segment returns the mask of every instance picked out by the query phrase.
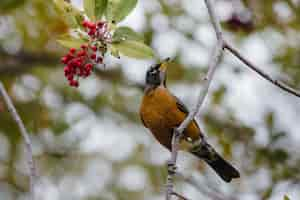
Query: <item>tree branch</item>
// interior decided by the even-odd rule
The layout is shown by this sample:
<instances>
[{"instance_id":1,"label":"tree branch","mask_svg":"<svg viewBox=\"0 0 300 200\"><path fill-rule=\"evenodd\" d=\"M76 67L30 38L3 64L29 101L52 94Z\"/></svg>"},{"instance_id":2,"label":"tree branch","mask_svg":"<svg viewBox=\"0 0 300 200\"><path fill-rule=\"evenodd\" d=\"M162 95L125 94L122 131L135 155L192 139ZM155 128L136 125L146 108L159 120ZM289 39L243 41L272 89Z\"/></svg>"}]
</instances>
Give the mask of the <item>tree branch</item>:
<instances>
[{"instance_id":1,"label":"tree branch","mask_svg":"<svg viewBox=\"0 0 300 200\"><path fill-rule=\"evenodd\" d=\"M36 176L37 176L35 164L33 158L32 148L32 144L28 133L22 121L13 104L1 81L0 82L0 94L3 98L5 103L6 103L8 110L15 121L20 130L21 134L24 139L26 147L26 151L27 161L29 169L30 187L30 192L32 196L32 199L34 199L34 189Z\"/></svg>"},{"instance_id":2,"label":"tree branch","mask_svg":"<svg viewBox=\"0 0 300 200\"><path fill-rule=\"evenodd\" d=\"M179 194L175 192L172 193L173 196L177 196L180 200L189 200L189 199L180 194Z\"/></svg>"},{"instance_id":3,"label":"tree branch","mask_svg":"<svg viewBox=\"0 0 300 200\"><path fill-rule=\"evenodd\" d=\"M44 65L42 66L52 67L58 65L59 56L57 55L44 52L41 53L27 52L23 50L15 54L11 55L7 53L4 49L0 47L0 61L1 59L0 68L0 74L13 74L13 75L27 71L34 67L38 65Z\"/></svg>"},{"instance_id":4,"label":"tree branch","mask_svg":"<svg viewBox=\"0 0 300 200\"><path fill-rule=\"evenodd\" d=\"M247 66L251 69L253 70L260 75L260 76L269 81L276 86L291 94L296 95L294 96L300 97L300 91L298 91L277 80L273 78L269 75L260 69L256 66L250 61L246 58L240 54L240 52L233 47L233 46L226 42L225 43L224 49L225 48L240 60Z\"/></svg>"},{"instance_id":5,"label":"tree branch","mask_svg":"<svg viewBox=\"0 0 300 200\"><path fill-rule=\"evenodd\" d=\"M217 40L217 44L211 58L209 65L207 74L204 79L203 88L198 98L195 108L189 114L179 127L174 129L172 141L172 147L171 158L168 162L168 173L166 187L166 200L171 200L173 192L174 184L174 176L176 172L176 164L179 147L179 142L182 135L184 131L197 114L199 112L200 108L204 101L209 89L209 87L216 69L223 55L224 43L221 27L218 19L216 16L214 9L211 4L210 0L205 0L209 15L213 25L216 34Z\"/></svg>"},{"instance_id":6,"label":"tree branch","mask_svg":"<svg viewBox=\"0 0 300 200\"><path fill-rule=\"evenodd\" d=\"M198 113L204 101L209 89L209 87L216 69L222 57L225 48L243 62L249 67L260 75L267 80L284 90L299 97L300 97L300 92L299 92L284 84L274 79L264 72L258 68L248 60L242 56L242 55L223 39L223 36L221 26L216 14L213 6L211 0L204 0L217 38L217 44L209 64L207 75L204 79L203 87L202 91L199 96L195 108L189 114L179 127L174 129L172 141L172 147L171 158L168 162L168 172L167 181L166 188L167 186L166 196L166 200L171 200L171 198L174 193L173 189L174 187L174 176L176 173L176 164L179 147L179 142L181 137L183 133L186 128ZM215 199L223 199L219 198L215 197Z\"/></svg>"},{"instance_id":7,"label":"tree branch","mask_svg":"<svg viewBox=\"0 0 300 200\"><path fill-rule=\"evenodd\" d=\"M210 19L212 23L214 30L216 34L217 39L219 40L223 40L223 39L222 35L223 37L221 26L218 18L217 17L215 10L212 5L211 0L204 0L209 13Z\"/></svg>"}]
</instances>

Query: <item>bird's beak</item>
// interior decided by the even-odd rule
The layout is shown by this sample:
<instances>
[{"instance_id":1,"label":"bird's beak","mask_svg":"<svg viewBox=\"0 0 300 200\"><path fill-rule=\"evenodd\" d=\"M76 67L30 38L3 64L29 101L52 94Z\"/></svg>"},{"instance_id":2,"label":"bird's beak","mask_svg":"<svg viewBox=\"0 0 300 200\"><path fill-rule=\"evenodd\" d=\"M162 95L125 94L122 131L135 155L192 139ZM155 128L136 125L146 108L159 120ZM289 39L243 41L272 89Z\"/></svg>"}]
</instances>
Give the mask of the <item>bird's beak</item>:
<instances>
[{"instance_id":1,"label":"bird's beak","mask_svg":"<svg viewBox=\"0 0 300 200\"><path fill-rule=\"evenodd\" d=\"M160 66L159 70L162 72L166 72L168 64L167 62L163 62Z\"/></svg>"},{"instance_id":2,"label":"bird's beak","mask_svg":"<svg viewBox=\"0 0 300 200\"><path fill-rule=\"evenodd\" d=\"M170 59L169 57L164 60L163 61L161 64L159 69L161 70L159 71L166 72Z\"/></svg>"},{"instance_id":3,"label":"bird's beak","mask_svg":"<svg viewBox=\"0 0 300 200\"><path fill-rule=\"evenodd\" d=\"M169 60L171 59L168 58L166 59L161 63L159 68L160 72L160 75L161 85L164 85L165 87L166 81L166 74L167 68L169 64Z\"/></svg>"}]
</instances>

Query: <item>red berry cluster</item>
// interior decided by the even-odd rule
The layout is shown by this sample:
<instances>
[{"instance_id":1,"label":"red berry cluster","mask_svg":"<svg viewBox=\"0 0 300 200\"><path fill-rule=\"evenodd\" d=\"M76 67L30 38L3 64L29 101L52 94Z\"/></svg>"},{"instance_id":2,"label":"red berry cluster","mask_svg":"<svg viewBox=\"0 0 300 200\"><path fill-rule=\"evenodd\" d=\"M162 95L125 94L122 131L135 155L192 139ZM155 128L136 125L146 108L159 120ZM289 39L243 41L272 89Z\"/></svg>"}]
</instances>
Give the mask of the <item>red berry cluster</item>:
<instances>
[{"instance_id":1,"label":"red berry cluster","mask_svg":"<svg viewBox=\"0 0 300 200\"><path fill-rule=\"evenodd\" d=\"M85 20L84 20L82 24L83 26L86 30L89 36L93 39L99 40L102 41L106 41L110 40L110 34L108 29L108 25L107 22L101 21L96 22L96 23Z\"/></svg>"},{"instance_id":2,"label":"red berry cluster","mask_svg":"<svg viewBox=\"0 0 300 200\"><path fill-rule=\"evenodd\" d=\"M64 72L65 76L68 80L70 86L77 87L79 86L78 78L85 78L89 76L95 64L102 64L105 51L106 51L106 45L110 40L111 36L108 30L107 23L100 21L95 23L85 20L84 20L82 24L86 31L89 36L89 40L88 45L82 45L80 49L71 48L68 53L62 57L62 63L67 64L64 68Z\"/></svg>"},{"instance_id":3,"label":"red berry cluster","mask_svg":"<svg viewBox=\"0 0 300 200\"><path fill-rule=\"evenodd\" d=\"M81 78L85 78L89 76L90 75L95 63L102 63L102 57L97 57L96 52L98 47L94 46L83 45L82 44L81 49L77 50L74 48L69 49L69 53L62 57L62 63L67 64L64 68L64 73L69 82L69 85L74 87L78 87L79 85L78 79L81 77Z\"/></svg>"}]
</instances>

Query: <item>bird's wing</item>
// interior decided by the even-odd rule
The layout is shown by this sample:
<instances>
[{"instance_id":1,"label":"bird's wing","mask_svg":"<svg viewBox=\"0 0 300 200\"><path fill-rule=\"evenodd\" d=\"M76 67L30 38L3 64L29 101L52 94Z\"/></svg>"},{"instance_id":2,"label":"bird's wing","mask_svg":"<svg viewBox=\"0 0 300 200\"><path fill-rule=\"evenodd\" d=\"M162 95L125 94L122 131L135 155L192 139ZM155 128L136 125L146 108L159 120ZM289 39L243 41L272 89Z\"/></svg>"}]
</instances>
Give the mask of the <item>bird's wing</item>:
<instances>
[{"instance_id":1,"label":"bird's wing","mask_svg":"<svg viewBox=\"0 0 300 200\"><path fill-rule=\"evenodd\" d=\"M140 113L140 118L144 126L147 128L146 124L141 114Z\"/></svg>"},{"instance_id":2,"label":"bird's wing","mask_svg":"<svg viewBox=\"0 0 300 200\"><path fill-rule=\"evenodd\" d=\"M196 129L196 131L193 127L189 132L185 133L184 131L184 134L187 134L188 137L186 138L188 142L190 142L189 138L192 138L193 141L195 141L199 139L199 135L201 138L202 139L204 139L202 135L202 132L198 125L197 121L194 119L193 119L191 124L189 125L193 124L192 127L193 125ZM177 108L182 112L186 114L186 117L189 113L189 111L188 109L185 105L180 99L173 95L175 97L176 101ZM179 123L178 126L180 125Z\"/></svg>"},{"instance_id":3,"label":"bird's wing","mask_svg":"<svg viewBox=\"0 0 300 200\"><path fill-rule=\"evenodd\" d=\"M173 95L176 100L176 104L178 109L184 113L188 115L189 111L188 109L182 101L177 97Z\"/></svg>"}]
</instances>

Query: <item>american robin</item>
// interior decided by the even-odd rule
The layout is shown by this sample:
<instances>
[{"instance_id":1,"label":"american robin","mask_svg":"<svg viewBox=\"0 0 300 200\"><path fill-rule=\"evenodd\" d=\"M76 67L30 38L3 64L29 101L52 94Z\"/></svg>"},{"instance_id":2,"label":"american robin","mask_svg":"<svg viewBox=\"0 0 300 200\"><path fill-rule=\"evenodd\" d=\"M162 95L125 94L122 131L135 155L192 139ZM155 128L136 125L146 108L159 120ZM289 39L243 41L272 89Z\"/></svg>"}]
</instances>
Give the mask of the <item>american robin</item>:
<instances>
[{"instance_id":1,"label":"american robin","mask_svg":"<svg viewBox=\"0 0 300 200\"><path fill-rule=\"evenodd\" d=\"M159 143L171 151L173 130L181 124L189 112L186 106L166 88L166 74L167 66L171 64L166 61L152 66L147 70L146 77L146 85L140 109L140 116L144 126L150 130ZM205 139L203 133L194 119L184 131L183 136L180 142L180 149L183 150L188 151L199 158L205 161L224 181L229 182L234 178L239 178L240 176L239 172L229 163L223 159Z\"/></svg>"}]
</instances>

